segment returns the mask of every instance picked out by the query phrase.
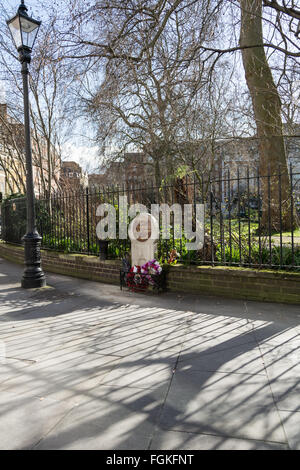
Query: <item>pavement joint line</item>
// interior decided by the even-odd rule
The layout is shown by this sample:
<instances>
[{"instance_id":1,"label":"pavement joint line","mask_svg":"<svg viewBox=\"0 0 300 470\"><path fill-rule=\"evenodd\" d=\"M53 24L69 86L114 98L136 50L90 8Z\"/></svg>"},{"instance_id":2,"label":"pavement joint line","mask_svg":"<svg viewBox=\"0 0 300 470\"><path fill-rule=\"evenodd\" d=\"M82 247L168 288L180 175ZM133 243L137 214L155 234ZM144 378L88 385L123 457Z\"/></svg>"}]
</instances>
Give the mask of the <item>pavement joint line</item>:
<instances>
[{"instance_id":1,"label":"pavement joint line","mask_svg":"<svg viewBox=\"0 0 300 470\"><path fill-rule=\"evenodd\" d=\"M201 355L206 356L210 356L208 355L213 354L236 348L242 346L240 345L245 345L250 343L254 343L256 344L258 343L254 340L250 340L245 342L244 343L238 344L235 346L230 346L222 349L218 349L214 351L210 352L204 352L207 350L201 351L193 351L189 354L196 354L194 355L201 353ZM185 359L181 360L179 360L179 362L183 362ZM191 358L187 359L190 360ZM183 352L182 350L181 352Z\"/></svg>"},{"instance_id":2,"label":"pavement joint line","mask_svg":"<svg viewBox=\"0 0 300 470\"><path fill-rule=\"evenodd\" d=\"M300 413L300 406L295 410L291 411L291 409L287 409L279 407L278 408L279 411L283 412L287 412L292 414L296 413Z\"/></svg>"},{"instance_id":3,"label":"pavement joint line","mask_svg":"<svg viewBox=\"0 0 300 470\"><path fill-rule=\"evenodd\" d=\"M95 354L99 356L105 356L103 357L108 356L115 357L121 359L128 356L122 356L111 353L98 353L97 351L93 351L89 354Z\"/></svg>"},{"instance_id":4,"label":"pavement joint line","mask_svg":"<svg viewBox=\"0 0 300 470\"><path fill-rule=\"evenodd\" d=\"M78 404L74 404L74 406L72 406L70 410L69 410L49 429L47 433L38 440L29 450L33 450L52 432L58 427L60 423L64 421L71 412L77 407L78 407Z\"/></svg>"},{"instance_id":5,"label":"pavement joint line","mask_svg":"<svg viewBox=\"0 0 300 470\"><path fill-rule=\"evenodd\" d=\"M236 439L250 441L268 442L272 442L275 444L285 445L288 449L289 450L291 450L288 441L271 441L257 438L257 439L253 438L249 438L246 434L244 435L235 436L231 434L226 434L225 432L223 435L221 430L219 434L215 434L214 432L199 433L191 431L183 431L179 429L173 428L162 427L161 429L168 432L184 432L188 434L201 435L201 434L211 436L220 437L228 439Z\"/></svg>"},{"instance_id":6,"label":"pavement joint line","mask_svg":"<svg viewBox=\"0 0 300 470\"><path fill-rule=\"evenodd\" d=\"M121 387L124 391L124 389L137 390L143 391L148 390L157 390L158 383L153 386L144 386L146 387L139 386L141 387L137 386L133 385L134 386L128 385L122 385L110 383L103 384L103 382L99 382L99 387L104 389L105 388L119 390ZM164 385L168 382L169 379L165 380L160 380L159 384Z\"/></svg>"},{"instance_id":7,"label":"pavement joint line","mask_svg":"<svg viewBox=\"0 0 300 470\"><path fill-rule=\"evenodd\" d=\"M147 448L147 450L150 450L151 448L154 437L159 428L159 425L163 412L169 393L174 377L179 361L179 359L185 339L189 329L190 329L190 324L188 324L188 320L186 318L186 325L185 332L182 339L181 346L180 350L179 350L175 365L174 365L172 373L163 403L161 405L154 427L152 434L151 434Z\"/></svg>"},{"instance_id":8,"label":"pavement joint line","mask_svg":"<svg viewBox=\"0 0 300 470\"><path fill-rule=\"evenodd\" d=\"M246 320L247 320L246 323L247 325L250 324L252 328L252 330L254 329L254 325L253 320L252 320L247 316L249 316L248 303L247 301L244 301L245 314L247 315Z\"/></svg>"},{"instance_id":9,"label":"pavement joint line","mask_svg":"<svg viewBox=\"0 0 300 470\"><path fill-rule=\"evenodd\" d=\"M266 376L271 394L273 400L274 406L278 415L279 421L281 425L283 434L284 434L288 448L289 448L290 451L291 449L289 441L281 415L271 386L270 378L268 373L268 369L266 365L263 357L263 353L261 349L261 343L258 341L255 328L254 327L253 332L261 357L265 371Z\"/></svg>"},{"instance_id":10,"label":"pavement joint line","mask_svg":"<svg viewBox=\"0 0 300 470\"><path fill-rule=\"evenodd\" d=\"M255 373L237 372L230 372L222 371L218 369L197 369L193 368L193 372L215 372L221 374L234 376L235 375L258 376L256 375L258 375L262 377L265 377L265 374L260 374L256 372ZM179 372L186 372L184 371L176 371Z\"/></svg>"},{"instance_id":11,"label":"pavement joint line","mask_svg":"<svg viewBox=\"0 0 300 470\"><path fill-rule=\"evenodd\" d=\"M225 434L217 434L205 432L200 432L200 433L193 431L186 431L178 429L169 428L161 425L160 429L169 432L187 434L192 434L196 436L202 436L200 435L218 437L222 438L238 440L244 441L246 440L252 442L258 442L283 445L288 447L288 443L286 442L278 441L266 440L257 438L257 439L246 437L238 437L232 436Z\"/></svg>"},{"instance_id":12,"label":"pavement joint line","mask_svg":"<svg viewBox=\"0 0 300 470\"><path fill-rule=\"evenodd\" d=\"M32 364L34 364L38 362L39 361L34 360L26 359L11 357L6 357L6 359L13 360L14 360L27 363Z\"/></svg>"}]
</instances>

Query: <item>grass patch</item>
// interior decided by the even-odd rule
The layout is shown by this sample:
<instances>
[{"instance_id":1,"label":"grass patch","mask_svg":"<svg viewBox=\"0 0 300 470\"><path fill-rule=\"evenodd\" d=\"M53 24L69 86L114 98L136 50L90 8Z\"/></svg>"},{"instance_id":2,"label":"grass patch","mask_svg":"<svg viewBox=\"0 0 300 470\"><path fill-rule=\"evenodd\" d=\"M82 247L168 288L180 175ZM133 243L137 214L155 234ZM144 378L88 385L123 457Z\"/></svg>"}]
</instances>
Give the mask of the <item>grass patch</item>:
<instances>
[{"instance_id":1,"label":"grass patch","mask_svg":"<svg viewBox=\"0 0 300 470\"><path fill-rule=\"evenodd\" d=\"M297 229L293 231L293 236L296 237L300 237L300 228L297 228ZM282 232L282 236L285 237L290 237L291 239L292 235L290 230L289 232ZM280 232L276 233L273 233L272 236L276 237L280 237Z\"/></svg>"}]
</instances>

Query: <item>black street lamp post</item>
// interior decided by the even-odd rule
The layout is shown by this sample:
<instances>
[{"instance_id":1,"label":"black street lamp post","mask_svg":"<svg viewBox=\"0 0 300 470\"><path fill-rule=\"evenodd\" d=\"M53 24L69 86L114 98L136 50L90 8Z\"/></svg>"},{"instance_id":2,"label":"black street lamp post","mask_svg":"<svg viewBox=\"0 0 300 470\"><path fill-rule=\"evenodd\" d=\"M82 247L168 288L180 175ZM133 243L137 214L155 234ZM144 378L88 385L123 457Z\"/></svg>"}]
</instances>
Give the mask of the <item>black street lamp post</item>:
<instances>
[{"instance_id":1,"label":"black street lamp post","mask_svg":"<svg viewBox=\"0 0 300 470\"><path fill-rule=\"evenodd\" d=\"M33 19L28 16L26 7L23 0L21 0L17 15L7 21L11 34L19 54L19 59L22 65L24 105L25 144L26 160L26 185L27 207L27 232L23 239L25 248L25 263L26 267L22 279L22 287L27 289L43 287L46 283L46 279L41 267L41 255L40 251L41 245L41 238L37 231L36 225L35 206L32 159L30 121L29 98L29 65L31 61L31 53L41 22Z\"/></svg>"}]
</instances>

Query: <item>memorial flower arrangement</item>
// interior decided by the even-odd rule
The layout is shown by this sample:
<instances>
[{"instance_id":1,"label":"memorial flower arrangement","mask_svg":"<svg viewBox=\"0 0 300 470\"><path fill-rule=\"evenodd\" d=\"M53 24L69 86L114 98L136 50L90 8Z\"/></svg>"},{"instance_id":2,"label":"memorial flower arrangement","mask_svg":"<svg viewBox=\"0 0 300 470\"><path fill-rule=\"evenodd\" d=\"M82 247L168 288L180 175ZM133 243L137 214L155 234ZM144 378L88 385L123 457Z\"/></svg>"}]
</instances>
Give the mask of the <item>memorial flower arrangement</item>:
<instances>
[{"instance_id":1,"label":"memorial flower arrangement","mask_svg":"<svg viewBox=\"0 0 300 470\"><path fill-rule=\"evenodd\" d=\"M127 275L127 284L130 289L135 292L137 291L146 290L148 286L148 282L146 278L142 275L141 274L141 267L139 266L133 266Z\"/></svg>"},{"instance_id":2,"label":"memorial flower arrangement","mask_svg":"<svg viewBox=\"0 0 300 470\"><path fill-rule=\"evenodd\" d=\"M127 276L127 284L130 289L134 291L138 291L145 290L150 286L155 287L157 284L156 278L162 273L162 268L157 260L153 259L142 266L133 266L130 270Z\"/></svg>"},{"instance_id":3,"label":"memorial flower arrangement","mask_svg":"<svg viewBox=\"0 0 300 470\"><path fill-rule=\"evenodd\" d=\"M161 266L157 260L153 259L145 264L141 267L141 272L145 277L150 285L155 285L155 276L161 274L162 270Z\"/></svg>"}]
</instances>

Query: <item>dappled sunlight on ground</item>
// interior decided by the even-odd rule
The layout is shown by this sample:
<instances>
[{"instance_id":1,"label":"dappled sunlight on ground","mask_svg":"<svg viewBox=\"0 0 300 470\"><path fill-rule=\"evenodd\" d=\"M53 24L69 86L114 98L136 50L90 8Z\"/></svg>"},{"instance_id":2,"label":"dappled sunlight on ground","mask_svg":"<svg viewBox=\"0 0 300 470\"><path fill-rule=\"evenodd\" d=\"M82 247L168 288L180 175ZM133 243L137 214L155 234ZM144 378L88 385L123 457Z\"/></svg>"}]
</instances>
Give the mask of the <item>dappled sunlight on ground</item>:
<instances>
[{"instance_id":1,"label":"dappled sunlight on ground","mask_svg":"<svg viewBox=\"0 0 300 470\"><path fill-rule=\"evenodd\" d=\"M300 343L299 306L286 306L194 297L188 301L183 298L174 299L170 296L148 297L132 294L123 296L117 288L55 276L48 277L51 287L38 291L22 291L17 281L20 268L0 260L0 321L1 341L5 343L6 358L0 358L0 448L11 449L275 449L300 448Z\"/></svg>"}]
</instances>

